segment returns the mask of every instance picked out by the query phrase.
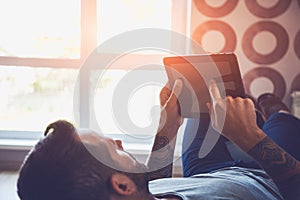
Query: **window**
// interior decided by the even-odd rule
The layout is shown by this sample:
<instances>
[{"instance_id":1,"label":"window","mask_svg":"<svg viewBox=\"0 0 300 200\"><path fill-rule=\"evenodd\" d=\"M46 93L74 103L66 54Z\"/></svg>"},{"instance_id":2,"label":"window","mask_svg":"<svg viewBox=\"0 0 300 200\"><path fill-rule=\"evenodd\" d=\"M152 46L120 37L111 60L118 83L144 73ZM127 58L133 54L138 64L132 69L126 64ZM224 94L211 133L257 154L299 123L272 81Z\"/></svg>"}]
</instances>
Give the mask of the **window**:
<instances>
[{"instance_id":1,"label":"window","mask_svg":"<svg viewBox=\"0 0 300 200\"><path fill-rule=\"evenodd\" d=\"M0 21L1 25L0 40L0 56L21 57L50 58L80 58L80 0L57 0L47 1L29 0L25 1L13 0L8 1L1 1L0 12Z\"/></svg>"},{"instance_id":2,"label":"window","mask_svg":"<svg viewBox=\"0 0 300 200\"><path fill-rule=\"evenodd\" d=\"M122 138L122 130L114 121L110 105L113 91L117 83L132 71L131 64L156 62L164 56L164 52L155 50L148 50L136 51L128 56L127 60L120 60L116 66L106 70L104 76L99 80L99 74L101 67L101 63L97 63L100 67L86 73L79 70L92 51L112 37L134 29L145 28L159 28L176 31L185 34L187 0L112 0L57 0L41 1L35 0L23 1L11 0L1 2L0 11L0 19L2 26L0 34L0 91L3 97L0 107L0 139L36 139L40 137L47 124L59 118L63 118L71 120L80 119L80 126L85 126L84 121L88 120L88 127L97 128L97 122L102 121L104 125L100 131ZM128 105L129 115L132 121L142 127L151 124L151 107L158 104L158 96L161 86L149 85L134 93ZM75 90L77 83L84 87L97 89L85 97L81 89L78 97L79 105L73 100L77 98ZM99 53L99 57L116 53L115 49L111 51ZM100 110L94 117L90 114L91 109ZM143 132L142 134L148 141L150 133ZM170 39L168 48L172 48L172 37ZM183 53L185 49L185 44L180 44ZM80 76L87 77L78 82ZM146 74L147 70L138 73ZM132 109L137 105L139 109ZM148 116L143 113L150 113Z\"/></svg>"},{"instance_id":3,"label":"window","mask_svg":"<svg viewBox=\"0 0 300 200\"><path fill-rule=\"evenodd\" d=\"M0 126L2 130L19 131L39 131L44 130L46 125L59 118L63 118L73 120L73 101L72 103L74 86L78 72L78 70L72 69L61 69L29 67L0 66L1 71L0 84L1 99L0 116Z\"/></svg>"},{"instance_id":4,"label":"window","mask_svg":"<svg viewBox=\"0 0 300 200\"><path fill-rule=\"evenodd\" d=\"M104 1L98 0L97 6L98 22L98 44L99 44L118 34L136 29L143 28L156 28L165 29L172 30L172 0L166 0L162 1L156 0L108 0Z\"/></svg>"}]
</instances>

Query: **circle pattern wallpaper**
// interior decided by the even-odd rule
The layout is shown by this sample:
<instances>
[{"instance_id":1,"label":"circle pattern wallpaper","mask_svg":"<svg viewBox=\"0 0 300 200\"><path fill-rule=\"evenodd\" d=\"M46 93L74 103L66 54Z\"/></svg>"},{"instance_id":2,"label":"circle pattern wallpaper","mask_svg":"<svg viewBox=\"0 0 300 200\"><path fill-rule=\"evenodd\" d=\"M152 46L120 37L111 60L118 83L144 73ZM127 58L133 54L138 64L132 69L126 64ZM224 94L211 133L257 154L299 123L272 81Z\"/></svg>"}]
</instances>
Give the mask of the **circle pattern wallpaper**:
<instances>
[{"instance_id":1,"label":"circle pattern wallpaper","mask_svg":"<svg viewBox=\"0 0 300 200\"><path fill-rule=\"evenodd\" d=\"M243 1L233 0L193 0L191 12L191 37L205 49L208 53L216 53L233 52L237 55L244 83L245 91L252 97L257 98L261 93L261 88L253 88L253 83L255 80L263 77L266 81L271 82L273 86L270 90L265 92L273 92L286 102L290 102L290 92L296 90L300 90L300 23L298 22L300 18L300 0L274 0L270 1L254 0L247 0ZM216 52L212 52L205 48L202 44L210 44L216 47L214 35L209 33L215 31L221 34L226 44L220 44L220 50ZM260 87L257 83L255 86Z\"/></svg>"}]
</instances>

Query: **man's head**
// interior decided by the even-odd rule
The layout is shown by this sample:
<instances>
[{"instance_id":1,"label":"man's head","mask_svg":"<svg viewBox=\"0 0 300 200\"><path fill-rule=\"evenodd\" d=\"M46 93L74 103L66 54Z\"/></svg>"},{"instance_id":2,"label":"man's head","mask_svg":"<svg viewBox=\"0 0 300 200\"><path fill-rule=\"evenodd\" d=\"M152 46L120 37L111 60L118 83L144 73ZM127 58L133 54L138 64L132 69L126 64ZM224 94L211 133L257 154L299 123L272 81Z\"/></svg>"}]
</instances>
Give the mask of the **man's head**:
<instances>
[{"instance_id":1,"label":"man's head","mask_svg":"<svg viewBox=\"0 0 300 200\"><path fill-rule=\"evenodd\" d=\"M124 151L120 141L115 141L102 135L96 134L91 131L81 134L79 134L72 124L65 121L58 121L49 125L45 132L46 137L37 144L27 157L21 169L18 181L18 194L22 200L44 200L51 199L76 200L82 199L89 200L110 199L111 197L123 199L127 198L132 199L141 195L149 195L146 167L138 162L128 153Z\"/></svg>"}]
</instances>

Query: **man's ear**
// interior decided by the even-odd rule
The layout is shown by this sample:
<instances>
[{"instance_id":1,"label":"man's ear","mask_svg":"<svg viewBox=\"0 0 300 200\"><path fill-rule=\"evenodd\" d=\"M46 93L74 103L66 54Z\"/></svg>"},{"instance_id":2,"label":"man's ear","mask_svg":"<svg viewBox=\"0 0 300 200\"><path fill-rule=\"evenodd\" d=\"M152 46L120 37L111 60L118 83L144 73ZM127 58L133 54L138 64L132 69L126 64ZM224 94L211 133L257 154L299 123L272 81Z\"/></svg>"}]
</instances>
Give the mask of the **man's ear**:
<instances>
[{"instance_id":1,"label":"man's ear","mask_svg":"<svg viewBox=\"0 0 300 200\"><path fill-rule=\"evenodd\" d=\"M120 195L130 196L131 195L136 192L137 192L137 188L135 184L132 179L131 179L127 176L123 174L119 173L116 173L112 175L111 180L111 184L114 191Z\"/></svg>"}]
</instances>

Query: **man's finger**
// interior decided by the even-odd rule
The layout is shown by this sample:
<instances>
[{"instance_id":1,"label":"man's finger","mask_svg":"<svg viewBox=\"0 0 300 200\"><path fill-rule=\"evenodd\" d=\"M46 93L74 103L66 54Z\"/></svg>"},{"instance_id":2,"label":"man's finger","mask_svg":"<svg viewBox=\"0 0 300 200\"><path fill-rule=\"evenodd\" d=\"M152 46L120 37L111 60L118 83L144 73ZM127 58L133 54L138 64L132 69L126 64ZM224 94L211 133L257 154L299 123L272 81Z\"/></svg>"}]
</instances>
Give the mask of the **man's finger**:
<instances>
[{"instance_id":1,"label":"man's finger","mask_svg":"<svg viewBox=\"0 0 300 200\"><path fill-rule=\"evenodd\" d=\"M183 83L181 79L176 79L172 90L174 94L178 97L179 96L181 92L183 87Z\"/></svg>"},{"instance_id":2,"label":"man's finger","mask_svg":"<svg viewBox=\"0 0 300 200\"><path fill-rule=\"evenodd\" d=\"M209 111L209 114L212 119L213 110L212 106L210 102L207 102L206 105Z\"/></svg>"},{"instance_id":3,"label":"man's finger","mask_svg":"<svg viewBox=\"0 0 300 200\"><path fill-rule=\"evenodd\" d=\"M171 90L169 87L168 83L167 85L163 87L160 93L160 104L163 106L169 98L172 91Z\"/></svg>"},{"instance_id":4,"label":"man's finger","mask_svg":"<svg viewBox=\"0 0 300 200\"><path fill-rule=\"evenodd\" d=\"M220 94L220 92L215 81L216 80L211 80L209 84L209 92L212 100L214 103L217 99L221 99L222 98Z\"/></svg>"},{"instance_id":5,"label":"man's finger","mask_svg":"<svg viewBox=\"0 0 300 200\"><path fill-rule=\"evenodd\" d=\"M177 99L179 96L181 92L183 87L183 83L182 80L178 79L176 79L173 87L172 92L168 100L168 101L176 103Z\"/></svg>"}]
</instances>

